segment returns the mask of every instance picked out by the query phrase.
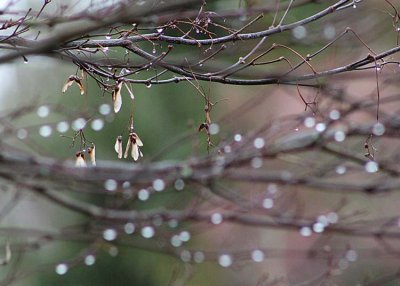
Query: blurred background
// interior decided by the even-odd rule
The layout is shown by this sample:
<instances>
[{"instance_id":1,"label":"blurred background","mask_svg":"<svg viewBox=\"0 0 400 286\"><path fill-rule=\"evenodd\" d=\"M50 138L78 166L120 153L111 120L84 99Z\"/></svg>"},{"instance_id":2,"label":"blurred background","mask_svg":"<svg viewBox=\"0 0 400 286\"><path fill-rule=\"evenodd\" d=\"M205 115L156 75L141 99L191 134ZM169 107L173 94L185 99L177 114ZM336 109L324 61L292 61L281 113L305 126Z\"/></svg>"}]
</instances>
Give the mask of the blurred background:
<instances>
[{"instance_id":1,"label":"blurred background","mask_svg":"<svg viewBox=\"0 0 400 286\"><path fill-rule=\"evenodd\" d=\"M69 76L81 73L68 57L49 55L28 55L0 65L1 81L1 152L14 152L74 164L76 152L82 150L80 128L87 142L95 142L97 166L149 166L153 163L175 164L209 156L235 158L251 154L251 159L233 167L238 171L250 170L245 180L222 176L206 183L155 177L147 187L132 181L119 182L102 178L87 185L67 178L58 185L39 168L19 182L2 181L0 196L0 256L5 256L10 243L12 257L7 265L0 266L0 285L397 285L398 257L398 189L371 195L356 188L361 183L370 182L384 185L388 177L396 183L398 139L395 131L389 137L369 136L365 126L376 126L377 80L379 88L381 121L398 118L397 87L398 65L394 54L361 70L287 84L257 85L233 85L198 81L161 84L129 84L136 100L130 105L128 90L122 87L122 110L115 115L110 90L104 92L92 77L83 77L84 95L74 83L64 94L62 89ZM269 61L285 58L272 64L254 66L235 72L233 78L260 79L284 74L309 55L332 43L309 61L290 73L294 77L333 69L398 46L397 2L377 1L348 1L351 7L325 16L318 20L268 37L259 52L267 51L273 43L283 46L267 54L262 60ZM245 32L261 31L279 23L289 24L311 16L337 2L332 1L240 1L215 0L202 7L211 13L214 33L228 33L240 29L264 11L264 17L248 27ZM41 182L68 197L107 208L144 211L159 209L205 211L210 214L210 220L177 220L156 216L145 222L120 222L91 218L67 209L31 191L25 191L24 183L33 180L37 173L41 173ZM181 67L191 63L195 72L204 73L222 70L250 52L260 40L227 42L225 50L202 65L194 65L208 56L207 47L175 46L167 61ZM296 144L323 126L341 134L331 142L335 150L345 150L349 155L325 153L319 147L278 154L274 158L253 153L255 149L279 147L285 142ZM43 10L42 19L56 15L65 7L67 17L104 6L109 7L122 1L53 1ZM136 163L132 158L118 159L114 147L117 136L123 135L124 149L133 113L135 131L143 142L143 157ZM143 59L118 47L102 48L101 52L82 51L75 56L107 65L128 59L134 64L143 64ZM332 184L331 188L319 188L273 180L253 181L251 174L276 174L294 174L304 178L323 178ZM2 20L22 15L27 9L40 10L43 1L4 1ZM365 142L376 159L396 170L389 175L365 170ZM225 211L236 212L238 216L254 213L267 219L268 225L226 221L219 215ZM67 23L49 27L35 24L24 37L34 39L40 29L43 39L69 27ZM207 120L206 101L199 89L212 101L210 135L212 146L207 143L207 132L197 130ZM149 12L159 5L169 5L168 1L132 1L129 6ZM139 33L152 32L168 22L156 17L139 26ZM157 55L166 50L166 43L139 43L141 48ZM162 70L156 67L128 77L144 81ZM187 30L188 18L184 17L175 24ZM354 190L339 188L336 183L355 184ZM112 38L104 28L96 39ZM185 9L199 12L198 2ZM352 30L335 41L349 26ZM179 35L179 30L170 30L169 35ZM342 110L348 112L342 119L338 114ZM3 30L1 35L9 36L10 30ZM393 232L388 238L379 234ZM85 25L83 21L70 26ZM1 170L14 167L2 165Z\"/></svg>"}]
</instances>

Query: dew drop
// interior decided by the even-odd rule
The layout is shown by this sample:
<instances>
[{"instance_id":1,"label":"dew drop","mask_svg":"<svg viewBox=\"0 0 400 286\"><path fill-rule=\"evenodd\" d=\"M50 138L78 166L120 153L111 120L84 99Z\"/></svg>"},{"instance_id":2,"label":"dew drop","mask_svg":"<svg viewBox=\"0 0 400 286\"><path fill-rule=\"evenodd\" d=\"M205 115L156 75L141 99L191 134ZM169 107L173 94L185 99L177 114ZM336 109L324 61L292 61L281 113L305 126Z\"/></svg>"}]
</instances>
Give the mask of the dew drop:
<instances>
[{"instance_id":1,"label":"dew drop","mask_svg":"<svg viewBox=\"0 0 400 286\"><path fill-rule=\"evenodd\" d=\"M98 131L102 130L104 126L104 122L103 120L98 118L99 119L94 119L91 123L91 127L94 131Z\"/></svg>"},{"instance_id":2,"label":"dew drop","mask_svg":"<svg viewBox=\"0 0 400 286\"><path fill-rule=\"evenodd\" d=\"M105 47L102 49L104 53L107 53L109 51L109 47Z\"/></svg>"},{"instance_id":3,"label":"dew drop","mask_svg":"<svg viewBox=\"0 0 400 286\"><path fill-rule=\"evenodd\" d=\"M256 262L262 262L264 259L264 255L263 251L259 250L253 250L251 254L251 259Z\"/></svg>"},{"instance_id":4,"label":"dew drop","mask_svg":"<svg viewBox=\"0 0 400 286\"><path fill-rule=\"evenodd\" d=\"M233 261L232 262L232 257L228 254L223 254L218 257L218 261L219 265L221 265L223 267L228 267L232 265Z\"/></svg>"},{"instance_id":5,"label":"dew drop","mask_svg":"<svg viewBox=\"0 0 400 286\"><path fill-rule=\"evenodd\" d=\"M161 179L157 179L155 180L154 180L152 185L155 191L160 192L164 190L165 188L165 182Z\"/></svg>"},{"instance_id":6,"label":"dew drop","mask_svg":"<svg viewBox=\"0 0 400 286\"><path fill-rule=\"evenodd\" d=\"M370 173L374 173L378 171L379 169L379 167L377 163L373 161L370 161L365 164L365 168L366 172Z\"/></svg>"},{"instance_id":7,"label":"dew drop","mask_svg":"<svg viewBox=\"0 0 400 286\"><path fill-rule=\"evenodd\" d=\"M321 222L316 222L318 223L314 223L313 226L313 231L317 233L321 233L323 232L325 227Z\"/></svg>"},{"instance_id":8,"label":"dew drop","mask_svg":"<svg viewBox=\"0 0 400 286\"><path fill-rule=\"evenodd\" d=\"M183 242L180 239L178 235L173 235L170 240L171 245L175 247L178 247L182 246Z\"/></svg>"},{"instance_id":9,"label":"dew drop","mask_svg":"<svg viewBox=\"0 0 400 286\"><path fill-rule=\"evenodd\" d=\"M93 255L87 255L84 260L85 265L89 266L94 265L94 264L96 260L95 256Z\"/></svg>"},{"instance_id":10,"label":"dew drop","mask_svg":"<svg viewBox=\"0 0 400 286\"><path fill-rule=\"evenodd\" d=\"M179 239L183 242L188 242L190 240L191 236L189 232L187 231L182 231L179 235Z\"/></svg>"},{"instance_id":11,"label":"dew drop","mask_svg":"<svg viewBox=\"0 0 400 286\"><path fill-rule=\"evenodd\" d=\"M59 275L63 275L67 273L69 269L67 264L63 263L59 264L57 264L55 268L55 272Z\"/></svg>"},{"instance_id":12,"label":"dew drop","mask_svg":"<svg viewBox=\"0 0 400 286\"><path fill-rule=\"evenodd\" d=\"M305 27L303 26L299 26L295 27L292 31L292 35L293 33L294 38L299 39L304 39L307 35L307 31Z\"/></svg>"},{"instance_id":13,"label":"dew drop","mask_svg":"<svg viewBox=\"0 0 400 286\"><path fill-rule=\"evenodd\" d=\"M220 129L219 125L215 123L212 123L209 128L209 131L211 135L215 135L219 133Z\"/></svg>"},{"instance_id":14,"label":"dew drop","mask_svg":"<svg viewBox=\"0 0 400 286\"><path fill-rule=\"evenodd\" d=\"M315 118L311 117L307 117L306 119L305 117L304 123L305 127L310 128L314 127L315 123Z\"/></svg>"},{"instance_id":15,"label":"dew drop","mask_svg":"<svg viewBox=\"0 0 400 286\"><path fill-rule=\"evenodd\" d=\"M125 224L124 227L124 232L127 234L133 234L135 230L135 225L133 223L129 222Z\"/></svg>"},{"instance_id":16,"label":"dew drop","mask_svg":"<svg viewBox=\"0 0 400 286\"><path fill-rule=\"evenodd\" d=\"M52 133L52 127L49 125L44 125L39 128L39 132L40 136L45 137L49 137Z\"/></svg>"},{"instance_id":17,"label":"dew drop","mask_svg":"<svg viewBox=\"0 0 400 286\"><path fill-rule=\"evenodd\" d=\"M161 33L165 30L162 28L157 28L157 32L160 33Z\"/></svg>"},{"instance_id":18,"label":"dew drop","mask_svg":"<svg viewBox=\"0 0 400 286\"><path fill-rule=\"evenodd\" d=\"M149 191L146 189L141 189L140 191L139 189L138 196L137 194L139 200L144 201L148 200L150 195Z\"/></svg>"},{"instance_id":19,"label":"dew drop","mask_svg":"<svg viewBox=\"0 0 400 286\"><path fill-rule=\"evenodd\" d=\"M326 130L326 124L324 123L318 123L317 125L316 123L315 130L318 132L322 132Z\"/></svg>"},{"instance_id":20,"label":"dew drop","mask_svg":"<svg viewBox=\"0 0 400 286\"><path fill-rule=\"evenodd\" d=\"M191 253L187 250L183 250L180 255L181 260L184 262L189 262L191 259Z\"/></svg>"},{"instance_id":21,"label":"dew drop","mask_svg":"<svg viewBox=\"0 0 400 286\"><path fill-rule=\"evenodd\" d=\"M339 130L340 131L336 131L334 134L334 140L338 142L343 142L345 140L346 136L346 135L343 131Z\"/></svg>"},{"instance_id":22,"label":"dew drop","mask_svg":"<svg viewBox=\"0 0 400 286\"><path fill-rule=\"evenodd\" d=\"M347 251L346 254L346 259L350 262L355 262L357 260L358 256L357 252L355 250L351 249Z\"/></svg>"},{"instance_id":23,"label":"dew drop","mask_svg":"<svg viewBox=\"0 0 400 286\"><path fill-rule=\"evenodd\" d=\"M385 132L385 126L381 123L379 122L375 124L374 125L372 129L372 133L377 136L382 136Z\"/></svg>"},{"instance_id":24,"label":"dew drop","mask_svg":"<svg viewBox=\"0 0 400 286\"><path fill-rule=\"evenodd\" d=\"M311 227L303 226L305 227L301 227L300 232L301 235L305 237L307 237L311 236L312 232L310 228Z\"/></svg>"},{"instance_id":25,"label":"dew drop","mask_svg":"<svg viewBox=\"0 0 400 286\"><path fill-rule=\"evenodd\" d=\"M174 188L178 191L180 191L184 189L185 185L184 181L181 179L177 179L174 184Z\"/></svg>"},{"instance_id":26,"label":"dew drop","mask_svg":"<svg viewBox=\"0 0 400 286\"><path fill-rule=\"evenodd\" d=\"M242 135L240 134L235 134L234 137L234 141L239 142L242 140Z\"/></svg>"},{"instance_id":27,"label":"dew drop","mask_svg":"<svg viewBox=\"0 0 400 286\"><path fill-rule=\"evenodd\" d=\"M105 37L108 41L109 39L110 41L111 37L110 35L106 35Z\"/></svg>"},{"instance_id":28,"label":"dew drop","mask_svg":"<svg viewBox=\"0 0 400 286\"><path fill-rule=\"evenodd\" d=\"M200 251L196 251L193 256L193 260L197 263L201 263L204 262L205 258L205 257L204 253Z\"/></svg>"},{"instance_id":29,"label":"dew drop","mask_svg":"<svg viewBox=\"0 0 400 286\"><path fill-rule=\"evenodd\" d=\"M84 128L85 124L86 124L86 120L83 118L79 118L75 120L74 120L72 124L73 129L76 131L77 131Z\"/></svg>"},{"instance_id":30,"label":"dew drop","mask_svg":"<svg viewBox=\"0 0 400 286\"><path fill-rule=\"evenodd\" d=\"M231 153L232 150L231 146L227 145L225 146L224 147L224 153L227 153L225 154Z\"/></svg>"},{"instance_id":31,"label":"dew drop","mask_svg":"<svg viewBox=\"0 0 400 286\"><path fill-rule=\"evenodd\" d=\"M103 231L103 236L104 240L108 241L112 241L116 239L117 237L117 231L114 229L107 229Z\"/></svg>"},{"instance_id":32,"label":"dew drop","mask_svg":"<svg viewBox=\"0 0 400 286\"><path fill-rule=\"evenodd\" d=\"M146 86L147 88L151 88L152 85L149 81L147 84L146 82Z\"/></svg>"},{"instance_id":33,"label":"dew drop","mask_svg":"<svg viewBox=\"0 0 400 286\"><path fill-rule=\"evenodd\" d=\"M151 238L155 235L155 231L153 227L151 226L146 226L141 229L141 235L145 238Z\"/></svg>"},{"instance_id":34,"label":"dew drop","mask_svg":"<svg viewBox=\"0 0 400 286\"><path fill-rule=\"evenodd\" d=\"M327 214L327 218L330 224L334 224L337 223L339 218L338 219L338 214L334 212L331 212Z\"/></svg>"},{"instance_id":35,"label":"dew drop","mask_svg":"<svg viewBox=\"0 0 400 286\"><path fill-rule=\"evenodd\" d=\"M251 161L250 163L252 168L257 169L262 167L263 163L263 162L262 158L258 157L254 157Z\"/></svg>"},{"instance_id":36,"label":"dew drop","mask_svg":"<svg viewBox=\"0 0 400 286\"><path fill-rule=\"evenodd\" d=\"M267 209L271 209L274 205L274 203L273 199L269 198L267 198L263 200L262 204L263 208Z\"/></svg>"},{"instance_id":37,"label":"dew drop","mask_svg":"<svg viewBox=\"0 0 400 286\"><path fill-rule=\"evenodd\" d=\"M47 117L50 113L50 109L49 107L44 105L45 106L40 106L37 110L37 115L42 118L43 118Z\"/></svg>"},{"instance_id":38,"label":"dew drop","mask_svg":"<svg viewBox=\"0 0 400 286\"><path fill-rule=\"evenodd\" d=\"M104 188L108 191L113 192L117 190L118 184L116 180L112 179L107 179L104 183Z\"/></svg>"},{"instance_id":39,"label":"dew drop","mask_svg":"<svg viewBox=\"0 0 400 286\"><path fill-rule=\"evenodd\" d=\"M211 222L216 225L221 224L223 220L223 218L221 214L219 213L215 213L211 215Z\"/></svg>"},{"instance_id":40,"label":"dew drop","mask_svg":"<svg viewBox=\"0 0 400 286\"><path fill-rule=\"evenodd\" d=\"M176 228L178 225L178 221L176 219L172 219L168 221L168 226L171 228Z\"/></svg>"},{"instance_id":41,"label":"dew drop","mask_svg":"<svg viewBox=\"0 0 400 286\"><path fill-rule=\"evenodd\" d=\"M23 128L19 129L18 128L17 135L18 139L23 140L27 138L28 134L27 130Z\"/></svg>"},{"instance_id":42,"label":"dew drop","mask_svg":"<svg viewBox=\"0 0 400 286\"><path fill-rule=\"evenodd\" d=\"M113 257L117 256L119 251L118 252L118 248L114 246L111 246L108 251L109 255Z\"/></svg>"},{"instance_id":43,"label":"dew drop","mask_svg":"<svg viewBox=\"0 0 400 286\"><path fill-rule=\"evenodd\" d=\"M342 175L346 173L347 171L347 170L346 166L340 165L336 167L335 171L337 174Z\"/></svg>"},{"instance_id":44,"label":"dew drop","mask_svg":"<svg viewBox=\"0 0 400 286\"><path fill-rule=\"evenodd\" d=\"M272 195L276 194L278 191L278 186L275 184L269 184L267 187L267 192Z\"/></svg>"},{"instance_id":45,"label":"dew drop","mask_svg":"<svg viewBox=\"0 0 400 286\"><path fill-rule=\"evenodd\" d=\"M69 129L69 123L66 121L62 121L57 124L56 128L59 133L64 133L68 131Z\"/></svg>"},{"instance_id":46,"label":"dew drop","mask_svg":"<svg viewBox=\"0 0 400 286\"><path fill-rule=\"evenodd\" d=\"M259 137L255 139L253 143L254 147L258 149L260 149L264 147L265 146L265 142L263 138L262 138Z\"/></svg>"},{"instance_id":47,"label":"dew drop","mask_svg":"<svg viewBox=\"0 0 400 286\"><path fill-rule=\"evenodd\" d=\"M337 110L332 110L331 112L330 110L329 116L331 120L336 120L340 119L341 115L339 111Z\"/></svg>"}]
</instances>

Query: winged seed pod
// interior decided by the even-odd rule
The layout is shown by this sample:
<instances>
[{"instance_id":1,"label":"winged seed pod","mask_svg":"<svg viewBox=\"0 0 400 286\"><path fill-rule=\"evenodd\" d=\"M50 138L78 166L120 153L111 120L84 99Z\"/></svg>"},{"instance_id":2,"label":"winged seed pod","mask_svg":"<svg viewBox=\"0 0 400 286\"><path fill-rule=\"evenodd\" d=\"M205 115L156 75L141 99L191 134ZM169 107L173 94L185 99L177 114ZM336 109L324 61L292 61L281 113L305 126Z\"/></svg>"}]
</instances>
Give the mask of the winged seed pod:
<instances>
[{"instance_id":1,"label":"winged seed pod","mask_svg":"<svg viewBox=\"0 0 400 286\"><path fill-rule=\"evenodd\" d=\"M71 85L75 82L78 86L80 90L81 95L85 94L84 93L84 88L81 80L82 79L75 75L70 75L67 81L64 85L62 89L62 92L65 93Z\"/></svg>"},{"instance_id":2,"label":"winged seed pod","mask_svg":"<svg viewBox=\"0 0 400 286\"><path fill-rule=\"evenodd\" d=\"M90 157L91 162L93 166L96 166L95 151L95 145L92 146L94 147L89 147L87 150L88 153Z\"/></svg>"},{"instance_id":3,"label":"winged seed pod","mask_svg":"<svg viewBox=\"0 0 400 286\"><path fill-rule=\"evenodd\" d=\"M114 112L117 113L120 111L122 104L122 98L121 93L122 83L124 82L119 82L117 86L115 88L113 92L112 97L114 108Z\"/></svg>"},{"instance_id":4,"label":"winged seed pod","mask_svg":"<svg viewBox=\"0 0 400 286\"><path fill-rule=\"evenodd\" d=\"M83 151L79 151L76 153L76 157L75 166L78 167L87 167L85 160L85 156Z\"/></svg>"},{"instance_id":5,"label":"winged seed pod","mask_svg":"<svg viewBox=\"0 0 400 286\"><path fill-rule=\"evenodd\" d=\"M118 155L118 158L121 159L122 157L123 152L122 147L122 136L117 136L114 148Z\"/></svg>"},{"instance_id":6,"label":"winged seed pod","mask_svg":"<svg viewBox=\"0 0 400 286\"><path fill-rule=\"evenodd\" d=\"M128 156L129 150L131 147L131 155L134 160L137 161L139 157L143 157L143 154L140 149L143 145L143 144L139 137L135 132L131 132L129 135L127 145L125 151L124 158L127 158Z\"/></svg>"}]
</instances>

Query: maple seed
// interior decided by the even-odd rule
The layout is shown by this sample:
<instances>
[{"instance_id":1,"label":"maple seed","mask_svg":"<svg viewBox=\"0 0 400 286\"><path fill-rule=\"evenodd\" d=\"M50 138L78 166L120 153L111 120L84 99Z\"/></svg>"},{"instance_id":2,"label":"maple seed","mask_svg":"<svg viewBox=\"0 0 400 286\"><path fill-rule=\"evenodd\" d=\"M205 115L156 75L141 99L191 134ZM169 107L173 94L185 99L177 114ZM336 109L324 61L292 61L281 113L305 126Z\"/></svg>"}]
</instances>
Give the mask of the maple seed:
<instances>
[{"instance_id":1,"label":"maple seed","mask_svg":"<svg viewBox=\"0 0 400 286\"><path fill-rule=\"evenodd\" d=\"M122 157L122 151L123 153L122 146L122 136L117 136L117 137L114 148L118 155L118 158L121 159Z\"/></svg>"},{"instance_id":2,"label":"maple seed","mask_svg":"<svg viewBox=\"0 0 400 286\"><path fill-rule=\"evenodd\" d=\"M143 145L143 144L139 137L135 132L131 132L129 135L129 136L127 144L125 151L124 158L127 158L128 156L129 149L132 148L131 151L131 155L134 160L137 161L139 157L143 157L143 154L140 149Z\"/></svg>"},{"instance_id":3,"label":"maple seed","mask_svg":"<svg viewBox=\"0 0 400 286\"><path fill-rule=\"evenodd\" d=\"M122 104L121 90L122 86L122 82L120 82L115 88L112 95L113 105L114 103L114 112L117 113L120 111Z\"/></svg>"},{"instance_id":4,"label":"maple seed","mask_svg":"<svg viewBox=\"0 0 400 286\"><path fill-rule=\"evenodd\" d=\"M67 81L64 85L62 89L62 92L65 93L71 85L75 82L78 86L80 90L81 95L85 94L84 93L84 88L81 80L82 79L75 75L70 75Z\"/></svg>"},{"instance_id":5,"label":"maple seed","mask_svg":"<svg viewBox=\"0 0 400 286\"><path fill-rule=\"evenodd\" d=\"M93 147L89 147L87 151L90 157L91 162L93 166L96 166L95 151L95 147L93 144Z\"/></svg>"},{"instance_id":6,"label":"maple seed","mask_svg":"<svg viewBox=\"0 0 400 286\"><path fill-rule=\"evenodd\" d=\"M76 159L75 164L76 167L85 167L87 166L85 160L85 156L83 151L79 151L74 155L76 155Z\"/></svg>"}]
</instances>

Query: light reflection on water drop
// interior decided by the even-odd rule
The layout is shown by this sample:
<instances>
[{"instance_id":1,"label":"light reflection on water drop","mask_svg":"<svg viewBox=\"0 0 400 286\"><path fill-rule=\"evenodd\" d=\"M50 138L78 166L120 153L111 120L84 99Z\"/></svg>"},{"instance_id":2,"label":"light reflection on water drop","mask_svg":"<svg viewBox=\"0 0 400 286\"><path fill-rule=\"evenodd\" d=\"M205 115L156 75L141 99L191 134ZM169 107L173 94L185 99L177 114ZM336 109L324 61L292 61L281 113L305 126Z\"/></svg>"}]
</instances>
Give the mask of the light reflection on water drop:
<instances>
[{"instance_id":1,"label":"light reflection on water drop","mask_svg":"<svg viewBox=\"0 0 400 286\"><path fill-rule=\"evenodd\" d=\"M50 108L49 107L44 105L45 106L40 106L37 110L37 115L42 118L44 118L48 116L50 112Z\"/></svg>"},{"instance_id":2,"label":"light reflection on water drop","mask_svg":"<svg viewBox=\"0 0 400 286\"><path fill-rule=\"evenodd\" d=\"M300 229L300 234L305 237L311 236L312 232L310 228L310 227L305 226Z\"/></svg>"},{"instance_id":3,"label":"light reflection on water drop","mask_svg":"<svg viewBox=\"0 0 400 286\"><path fill-rule=\"evenodd\" d=\"M254 250L253 252L252 250L251 256L252 260L256 262L262 262L264 259L264 253L260 250Z\"/></svg>"},{"instance_id":4,"label":"light reflection on water drop","mask_svg":"<svg viewBox=\"0 0 400 286\"><path fill-rule=\"evenodd\" d=\"M112 179L107 179L104 184L104 187L107 191L112 192L116 191L118 185L116 180Z\"/></svg>"},{"instance_id":5,"label":"light reflection on water drop","mask_svg":"<svg viewBox=\"0 0 400 286\"><path fill-rule=\"evenodd\" d=\"M91 127L94 131L98 131L102 130L104 126L104 122L103 120L98 118L99 119L94 119L91 123Z\"/></svg>"},{"instance_id":6,"label":"light reflection on water drop","mask_svg":"<svg viewBox=\"0 0 400 286\"><path fill-rule=\"evenodd\" d=\"M199 251L196 251L193 256L194 261L197 263L201 263L205 260L205 256L203 252Z\"/></svg>"},{"instance_id":7,"label":"light reflection on water drop","mask_svg":"<svg viewBox=\"0 0 400 286\"><path fill-rule=\"evenodd\" d=\"M370 173L374 173L378 171L379 169L379 167L377 163L373 161L370 161L365 164L365 168L366 172Z\"/></svg>"},{"instance_id":8,"label":"light reflection on water drop","mask_svg":"<svg viewBox=\"0 0 400 286\"><path fill-rule=\"evenodd\" d=\"M105 115L106 115L110 114L111 110L111 106L108 104L102 104L99 106L99 110L100 114Z\"/></svg>"},{"instance_id":9,"label":"light reflection on water drop","mask_svg":"<svg viewBox=\"0 0 400 286\"><path fill-rule=\"evenodd\" d=\"M132 223L129 222L124 225L124 230L126 234L133 234L135 230L135 225Z\"/></svg>"},{"instance_id":10,"label":"light reflection on water drop","mask_svg":"<svg viewBox=\"0 0 400 286\"><path fill-rule=\"evenodd\" d=\"M58 123L56 127L57 131L60 133L64 133L68 131L69 127L69 123L66 121L62 121Z\"/></svg>"},{"instance_id":11,"label":"light reflection on water drop","mask_svg":"<svg viewBox=\"0 0 400 286\"><path fill-rule=\"evenodd\" d=\"M89 266L94 265L94 264L96 260L95 256L93 255L87 255L84 260L85 265Z\"/></svg>"},{"instance_id":12,"label":"light reflection on water drop","mask_svg":"<svg viewBox=\"0 0 400 286\"><path fill-rule=\"evenodd\" d=\"M44 125L39 128L39 132L40 136L47 138L48 137L52 134L52 127L49 125Z\"/></svg>"},{"instance_id":13,"label":"light reflection on water drop","mask_svg":"<svg viewBox=\"0 0 400 286\"><path fill-rule=\"evenodd\" d=\"M141 235L145 238L151 238L155 235L155 231L153 227L151 226L146 226L141 229Z\"/></svg>"},{"instance_id":14,"label":"light reflection on water drop","mask_svg":"<svg viewBox=\"0 0 400 286\"><path fill-rule=\"evenodd\" d=\"M56 265L55 270L55 272L59 275L63 275L67 273L69 269L67 264L63 263Z\"/></svg>"},{"instance_id":15,"label":"light reflection on water drop","mask_svg":"<svg viewBox=\"0 0 400 286\"><path fill-rule=\"evenodd\" d=\"M19 129L18 128L17 135L18 139L23 140L27 138L28 134L27 130L23 128Z\"/></svg>"},{"instance_id":16,"label":"light reflection on water drop","mask_svg":"<svg viewBox=\"0 0 400 286\"><path fill-rule=\"evenodd\" d=\"M216 225L221 224L223 220L223 218L221 214L219 213L215 213L211 215L211 222Z\"/></svg>"},{"instance_id":17,"label":"light reflection on water drop","mask_svg":"<svg viewBox=\"0 0 400 286\"><path fill-rule=\"evenodd\" d=\"M165 186L165 182L161 179L157 179L155 180L154 180L152 185L155 191L160 192L164 190Z\"/></svg>"},{"instance_id":18,"label":"light reflection on water drop","mask_svg":"<svg viewBox=\"0 0 400 286\"><path fill-rule=\"evenodd\" d=\"M185 185L184 181L181 179L177 179L174 184L175 189L178 191L180 191L184 189Z\"/></svg>"},{"instance_id":19,"label":"light reflection on water drop","mask_svg":"<svg viewBox=\"0 0 400 286\"><path fill-rule=\"evenodd\" d=\"M139 189L138 196L137 194L139 200L144 201L148 200L150 195L149 191L146 189L141 189L140 191Z\"/></svg>"},{"instance_id":20,"label":"light reflection on water drop","mask_svg":"<svg viewBox=\"0 0 400 286\"><path fill-rule=\"evenodd\" d=\"M108 241L112 241L116 239L117 237L117 233L115 229L107 229L103 231L103 236L104 240Z\"/></svg>"},{"instance_id":21,"label":"light reflection on water drop","mask_svg":"<svg viewBox=\"0 0 400 286\"><path fill-rule=\"evenodd\" d=\"M218 257L218 261L219 265L221 265L223 267L228 267L232 265L233 261L232 262L232 257L228 254L223 254Z\"/></svg>"},{"instance_id":22,"label":"light reflection on water drop","mask_svg":"<svg viewBox=\"0 0 400 286\"><path fill-rule=\"evenodd\" d=\"M184 262L189 262L191 259L191 253L187 250L183 250L180 255L181 260Z\"/></svg>"}]
</instances>

